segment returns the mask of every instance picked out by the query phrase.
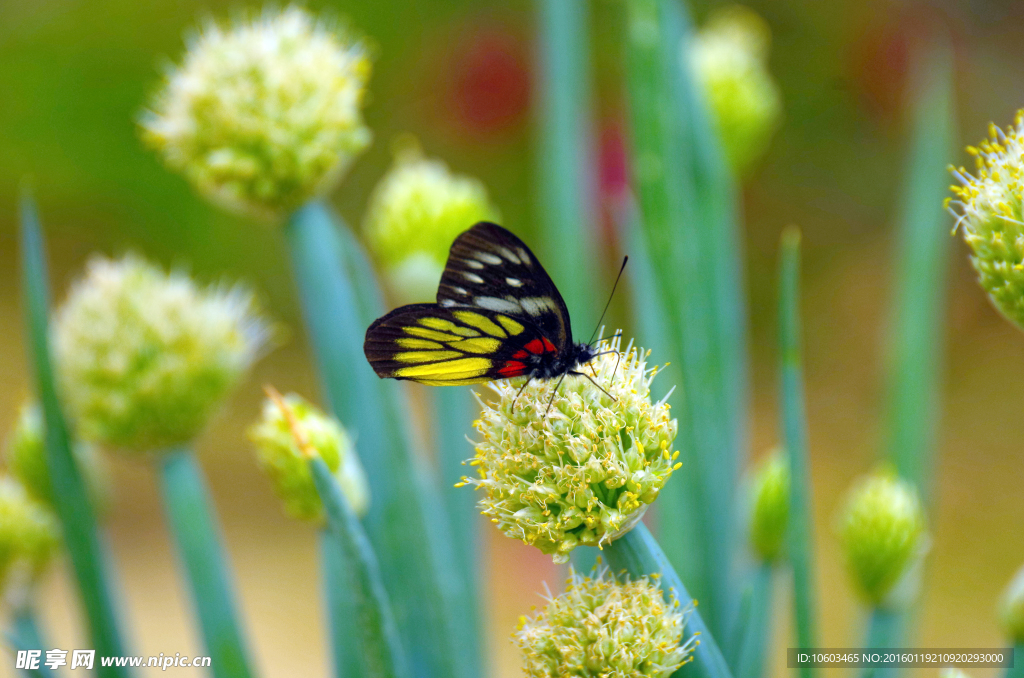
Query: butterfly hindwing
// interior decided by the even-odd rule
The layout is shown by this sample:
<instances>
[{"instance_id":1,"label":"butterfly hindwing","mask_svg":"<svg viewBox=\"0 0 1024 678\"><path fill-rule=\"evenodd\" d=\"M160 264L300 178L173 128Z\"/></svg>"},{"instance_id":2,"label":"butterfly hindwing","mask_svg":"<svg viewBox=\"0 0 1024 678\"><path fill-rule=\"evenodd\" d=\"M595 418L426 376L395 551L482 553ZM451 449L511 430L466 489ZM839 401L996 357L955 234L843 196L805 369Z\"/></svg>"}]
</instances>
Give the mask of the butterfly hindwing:
<instances>
[{"instance_id":1,"label":"butterfly hindwing","mask_svg":"<svg viewBox=\"0 0 1024 678\"><path fill-rule=\"evenodd\" d=\"M554 283L528 247L511 232L493 223L480 222L460 235L453 243L438 289L437 302L442 307L468 306L525 320L534 325L562 351L573 345L568 310Z\"/></svg>"},{"instance_id":2,"label":"butterfly hindwing","mask_svg":"<svg viewBox=\"0 0 1024 678\"><path fill-rule=\"evenodd\" d=\"M367 330L364 345L365 356L379 377L405 379L431 385L452 385L469 384L526 375L528 355L557 352L557 348L529 321L485 309L468 307L445 307L438 304L415 304L401 307L374 322Z\"/></svg>"}]
</instances>

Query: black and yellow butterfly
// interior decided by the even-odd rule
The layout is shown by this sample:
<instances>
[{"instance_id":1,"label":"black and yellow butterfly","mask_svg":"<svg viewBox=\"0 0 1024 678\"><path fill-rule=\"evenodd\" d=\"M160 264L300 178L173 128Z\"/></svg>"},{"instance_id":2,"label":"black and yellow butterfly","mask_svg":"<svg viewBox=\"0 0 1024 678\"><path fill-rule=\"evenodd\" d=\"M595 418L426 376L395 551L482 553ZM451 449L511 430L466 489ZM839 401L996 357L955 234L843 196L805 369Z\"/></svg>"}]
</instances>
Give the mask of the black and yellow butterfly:
<instances>
[{"instance_id":1,"label":"black and yellow butterfly","mask_svg":"<svg viewBox=\"0 0 1024 678\"><path fill-rule=\"evenodd\" d=\"M430 385L462 385L523 376L533 379L563 378L567 375L586 375L575 370L598 355L591 343L573 343L568 310L554 283L528 247L511 232L495 224L481 221L454 240L437 292L437 303L404 305L375 321L366 332L363 352L379 377L409 380Z\"/></svg>"}]
</instances>

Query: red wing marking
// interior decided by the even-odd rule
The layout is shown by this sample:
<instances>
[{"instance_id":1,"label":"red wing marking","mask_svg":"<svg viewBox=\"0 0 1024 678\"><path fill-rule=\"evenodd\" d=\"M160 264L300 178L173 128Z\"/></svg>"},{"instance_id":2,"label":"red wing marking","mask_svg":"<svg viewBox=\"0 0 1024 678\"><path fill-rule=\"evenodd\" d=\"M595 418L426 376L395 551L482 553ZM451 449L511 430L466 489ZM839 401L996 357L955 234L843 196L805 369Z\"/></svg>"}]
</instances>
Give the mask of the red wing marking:
<instances>
[{"instance_id":1,"label":"red wing marking","mask_svg":"<svg viewBox=\"0 0 1024 678\"><path fill-rule=\"evenodd\" d=\"M557 350L555 346L545 337L542 337L541 341L542 340L544 351L549 352L556 352Z\"/></svg>"},{"instance_id":2,"label":"red wing marking","mask_svg":"<svg viewBox=\"0 0 1024 678\"><path fill-rule=\"evenodd\" d=\"M531 353L536 354L540 354L544 352L545 348L543 343L541 339L533 339L524 346L525 350Z\"/></svg>"},{"instance_id":3,"label":"red wing marking","mask_svg":"<svg viewBox=\"0 0 1024 678\"><path fill-rule=\"evenodd\" d=\"M507 361L502 367L497 370L499 374L505 377L511 377L520 376L525 373L526 367L524 363L517 361Z\"/></svg>"},{"instance_id":4,"label":"red wing marking","mask_svg":"<svg viewBox=\"0 0 1024 678\"><path fill-rule=\"evenodd\" d=\"M521 349L513 354L512 357L513 359L520 360L527 358L530 354L526 351Z\"/></svg>"}]
</instances>

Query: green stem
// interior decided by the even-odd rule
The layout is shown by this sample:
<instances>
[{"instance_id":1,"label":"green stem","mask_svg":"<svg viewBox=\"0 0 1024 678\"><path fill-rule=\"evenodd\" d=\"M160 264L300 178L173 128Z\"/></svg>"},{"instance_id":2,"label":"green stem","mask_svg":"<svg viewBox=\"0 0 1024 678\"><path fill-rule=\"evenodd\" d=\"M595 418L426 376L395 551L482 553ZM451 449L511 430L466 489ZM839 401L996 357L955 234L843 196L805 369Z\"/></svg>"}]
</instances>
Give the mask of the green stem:
<instances>
[{"instance_id":1,"label":"green stem","mask_svg":"<svg viewBox=\"0 0 1024 678\"><path fill-rule=\"evenodd\" d=\"M902 637L902 631L903 621L900 613L875 607L870 611L865 648L894 648L899 647ZM895 668L868 667L862 671L862 678L894 678L900 671Z\"/></svg>"},{"instance_id":2,"label":"green stem","mask_svg":"<svg viewBox=\"0 0 1024 678\"><path fill-rule=\"evenodd\" d=\"M331 586L338 589L345 587L352 593L361 639L361 655L365 678L406 678L410 675L396 625L374 551L363 528L326 464L318 456L308 462L327 517L328 527L326 538L335 541L334 550L344 558L344 567L334 569L333 575L343 575L343 579L332 581Z\"/></svg>"},{"instance_id":3,"label":"green stem","mask_svg":"<svg viewBox=\"0 0 1024 678\"><path fill-rule=\"evenodd\" d=\"M761 678L764 674L764 664L766 648L770 646L770 641L772 622L772 601L774 566L770 563L761 563L754 571L751 584L749 600L743 625L741 638L737 644L738 654L735 669L736 678Z\"/></svg>"},{"instance_id":4,"label":"green stem","mask_svg":"<svg viewBox=\"0 0 1024 678\"><path fill-rule=\"evenodd\" d=\"M179 557L190 582L193 604L199 619L206 648L212 661L211 667L216 678L247 678L252 675L236 612L235 596L218 528L212 516L212 503L200 469L189 449L177 448L166 453L161 466L161 485L164 506L169 528L175 540Z\"/></svg>"},{"instance_id":5,"label":"green stem","mask_svg":"<svg viewBox=\"0 0 1024 678\"><path fill-rule=\"evenodd\" d=\"M693 600L655 539L644 524L640 523L633 529L603 549L613 573L624 570L634 579L647 575L659 575L662 590L673 595L684 605ZM687 628L698 636L700 641L694 652L694 660L681 668L672 676L680 678L731 678L730 671L715 639L708 629L696 606L688 617Z\"/></svg>"},{"instance_id":6,"label":"green stem","mask_svg":"<svg viewBox=\"0 0 1024 678\"><path fill-rule=\"evenodd\" d=\"M1013 646L1014 658L1014 666L1006 669L1004 676L1004 678L1024 678L1024 642L1018 642Z\"/></svg>"},{"instance_id":7,"label":"green stem","mask_svg":"<svg viewBox=\"0 0 1024 678\"><path fill-rule=\"evenodd\" d=\"M35 371L36 387L44 418L46 458L56 510L62 524L63 539L72 563L89 626L91 644L98 656L125 656L118 619L109 585L105 551L98 536L94 514L82 476L72 454L72 442L57 395L49 346L49 283L45 260L43 237L34 203L27 191L23 195L20 209L24 305L27 316L29 360ZM124 668L98 666L100 678L123 678L129 674Z\"/></svg>"},{"instance_id":8,"label":"green stem","mask_svg":"<svg viewBox=\"0 0 1024 678\"><path fill-rule=\"evenodd\" d=\"M358 629L355 603L347 579L349 570L346 562L345 555L338 541L329 530L323 529L318 532L318 541L323 594L326 602L330 643L332 654L335 678L360 678L362 672L358 639Z\"/></svg>"},{"instance_id":9,"label":"green stem","mask_svg":"<svg viewBox=\"0 0 1024 678\"><path fill-rule=\"evenodd\" d=\"M28 605L19 608L12 614L11 627L6 636L14 651L41 650L39 669L22 669L21 671L26 677L37 678L50 678L54 675L44 664L46 657L45 652L48 646L41 634L33 611Z\"/></svg>"},{"instance_id":10,"label":"green stem","mask_svg":"<svg viewBox=\"0 0 1024 678\"><path fill-rule=\"evenodd\" d=\"M590 194L594 177L588 151L591 137L588 67L588 0L537 0L539 19L539 90L538 189L541 205L543 259L564 298L579 320L600 312L595 303L594 265L597 261ZM590 335L576 332L578 338L583 339Z\"/></svg>"},{"instance_id":11,"label":"green stem","mask_svg":"<svg viewBox=\"0 0 1024 678\"><path fill-rule=\"evenodd\" d=\"M793 570L797 647L802 648L816 647L817 614L815 588L811 487L800 339L800 232L795 228L790 228L783 234L781 247L779 316L782 423L785 450L789 459L791 482L788 540L788 551ZM802 677L809 678L817 673L816 668L800 668Z\"/></svg>"}]
</instances>

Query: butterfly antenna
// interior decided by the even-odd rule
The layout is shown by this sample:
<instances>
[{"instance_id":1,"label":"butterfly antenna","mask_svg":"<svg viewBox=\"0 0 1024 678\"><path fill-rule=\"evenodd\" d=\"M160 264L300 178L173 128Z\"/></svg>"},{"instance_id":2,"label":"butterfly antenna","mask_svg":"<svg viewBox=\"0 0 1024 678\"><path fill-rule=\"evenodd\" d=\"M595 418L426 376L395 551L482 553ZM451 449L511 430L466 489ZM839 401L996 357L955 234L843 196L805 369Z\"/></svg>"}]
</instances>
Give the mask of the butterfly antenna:
<instances>
[{"instance_id":1,"label":"butterfly antenna","mask_svg":"<svg viewBox=\"0 0 1024 678\"><path fill-rule=\"evenodd\" d=\"M628 256L625 256L606 304L588 344L592 345L594 338L601 326L601 324L609 307L622 274L628 260Z\"/></svg>"},{"instance_id":2,"label":"butterfly antenna","mask_svg":"<svg viewBox=\"0 0 1024 678\"><path fill-rule=\"evenodd\" d=\"M528 377L527 381L523 385L518 391L516 395L513 400L511 410L514 414L516 403L519 397L532 380L532 377Z\"/></svg>"},{"instance_id":3,"label":"butterfly antenna","mask_svg":"<svg viewBox=\"0 0 1024 678\"><path fill-rule=\"evenodd\" d=\"M547 417L553 404L553 401L562 382L569 373L570 372L565 372L561 377L556 384L551 397L549 403L545 412L545 418Z\"/></svg>"}]
</instances>

